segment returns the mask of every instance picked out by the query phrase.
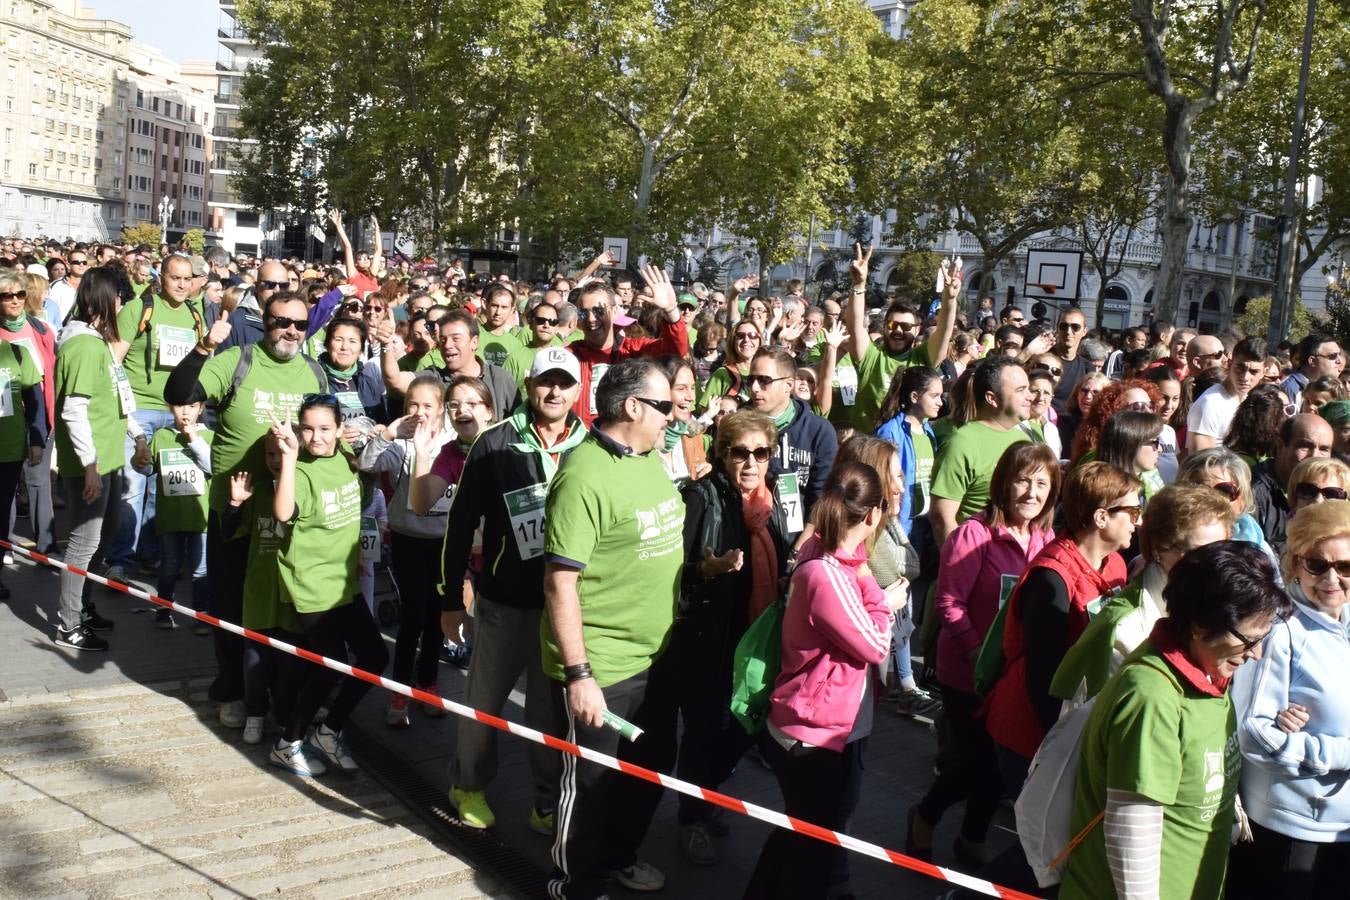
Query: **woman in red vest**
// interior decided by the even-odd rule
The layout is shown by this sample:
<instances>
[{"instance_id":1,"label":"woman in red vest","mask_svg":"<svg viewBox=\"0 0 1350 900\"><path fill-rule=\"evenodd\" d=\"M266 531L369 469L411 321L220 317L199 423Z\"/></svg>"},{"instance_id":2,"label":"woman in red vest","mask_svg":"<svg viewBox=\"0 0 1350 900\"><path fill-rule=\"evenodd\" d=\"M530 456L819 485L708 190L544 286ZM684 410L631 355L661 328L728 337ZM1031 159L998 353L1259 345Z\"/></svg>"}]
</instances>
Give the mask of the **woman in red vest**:
<instances>
[{"instance_id":1,"label":"woman in red vest","mask_svg":"<svg viewBox=\"0 0 1350 900\"><path fill-rule=\"evenodd\" d=\"M1050 694L1050 683L1068 648L1077 640L1105 599L1119 590L1127 581L1126 567L1118 551L1129 545L1141 512L1140 480L1112 464L1095 461L1072 469L1065 480L1062 495L1063 531L1032 560L1008 601L1003 644L1005 663L1003 673L986 701L986 726L995 746L1005 790L1020 791L1030 760L1060 713L1061 701Z\"/></svg>"}]
</instances>

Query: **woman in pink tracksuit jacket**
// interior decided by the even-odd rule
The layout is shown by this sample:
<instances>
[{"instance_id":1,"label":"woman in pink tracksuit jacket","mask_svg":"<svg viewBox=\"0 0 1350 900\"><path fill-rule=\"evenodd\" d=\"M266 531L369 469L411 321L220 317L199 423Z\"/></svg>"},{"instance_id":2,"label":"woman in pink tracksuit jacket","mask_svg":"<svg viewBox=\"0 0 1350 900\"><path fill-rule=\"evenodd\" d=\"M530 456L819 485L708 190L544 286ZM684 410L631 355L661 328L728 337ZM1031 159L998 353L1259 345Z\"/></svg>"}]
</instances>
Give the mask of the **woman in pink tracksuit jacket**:
<instances>
[{"instance_id":1,"label":"woman in pink tracksuit jacket","mask_svg":"<svg viewBox=\"0 0 1350 900\"><path fill-rule=\"evenodd\" d=\"M901 591L890 601L866 568L868 539L885 517L887 502L880 475L868 465L846 461L833 470L811 516L816 534L804 544L792 580L782 628L782 665L772 694L764 750L783 791L786 814L835 830L843 830L857 802L866 740L871 728L874 687L871 669L888 656L895 609L904 601ZM832 867L843 850L813 839L776 829L764 846L745 894L746 898L819 900L825 896Z\"/></svg>"}]
</instances>

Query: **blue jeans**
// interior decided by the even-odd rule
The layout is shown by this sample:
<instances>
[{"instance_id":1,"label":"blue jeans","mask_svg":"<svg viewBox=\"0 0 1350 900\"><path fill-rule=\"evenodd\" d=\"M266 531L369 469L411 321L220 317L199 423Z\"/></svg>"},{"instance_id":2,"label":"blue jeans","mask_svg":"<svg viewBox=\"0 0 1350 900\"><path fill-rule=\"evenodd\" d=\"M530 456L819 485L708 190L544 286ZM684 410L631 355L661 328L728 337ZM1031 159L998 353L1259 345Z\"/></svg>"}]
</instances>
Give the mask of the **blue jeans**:
<instances>
[{"instance_id":1,"label":"blue jeans","mask_svg":"<svg viewBox=\"0 0 1350 900\"><path fill-rule=\"evenodd\" d=\"M192 600L190 605L194 610L208 612L210 608L205 549L205 533L171 532L157 535L162 556L157 581L157 593L164 599L173 600L180 570L185 562L191 569Z\"/></svg>"},{"instance_id":2,"label":"blue jeans","mask_svg":"<svg viewBox=\"0 0 1350 900\"><path fill-rule=\"evenodd\" d=\"M134 448L134 441L129 437L125 440L126 464L123 469L122 507L118 530L107 556L109 564L129 568L139 543L141 562L153 562L158 555L158 543L154 525L156 483L153 468L143 471L135 469L130 463ZM158 428L173 426L173 416L169 410L137 409L131 416L149 442Z\"/></svg>"}]
</instances>

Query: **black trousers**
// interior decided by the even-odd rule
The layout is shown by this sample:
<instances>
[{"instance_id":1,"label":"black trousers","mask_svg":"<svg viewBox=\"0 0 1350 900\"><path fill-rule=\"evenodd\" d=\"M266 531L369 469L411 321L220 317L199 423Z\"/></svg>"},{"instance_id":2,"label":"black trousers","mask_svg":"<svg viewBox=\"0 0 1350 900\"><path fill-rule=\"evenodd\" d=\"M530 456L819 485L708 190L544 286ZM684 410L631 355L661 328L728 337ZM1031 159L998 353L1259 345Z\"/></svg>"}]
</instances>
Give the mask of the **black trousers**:
<instances>
[{"instance_id":1,"label":"black trousers","mask_svg":"<svg viewBox=\"0 0 1350 900\"><path fill-rule=\"evenodd\" d=\"M437 561L440 557L443 541L435 538L419 538L392 532L391 572L400 598L400 620L396 638L391 676L394 680L419 687L436 685L440 649L443 639L440 623L441 604L437 589L440 571Z\"/></svg>"},{"instance_id":2,"label":"black trousers","mask_svg":"<svg viewBox=\"0 0 1350 900\"><path fill-rule=\"evenodd\" d=\"M632 865L650 819L650 810L631 803L633 777L564 753L559 802L555 818L556 832L552 855L554 867L548 886L549 896L557 900L592 900L606 892L605 871ZM554 692L550 732L582 746L641 765L653 767L646 755L665 747L665 743L650 743L645 750L637 748L647 736L636 742L625 741L617 731L606 727L592 728L576 721L567 706L565 688L560 683ZM637 713L646 693L649 672L645 671L602 689L608 710L637 725Z\"/></svg>"},{"instance_id":3,"label":"black trousers","mask_svg":"<svg viewBox=\"0 0 1350 900\"><path fill-rule=\"evenodd\" d=\"M1262 826L1252 821L1253 843L1240 842L1231 849L1225 895L1228 900L1266 900L1277 897L1281 900L1336 900L1350 895L1350 842L1318 843L1296 840Z\"/></svg>"},{"instance_id":4,"label":"black trousers","mask_svg":"<svg viewBox=\"0 0 1350 900\"><path fill-rule=\"evenodd\" d=\"M248 560L248 537L231 539L224 531L218 514L212 510L208 515L206 552L208 576L210 580L210 613L223 620L238 624L242 622L243 586ZM217 703L244 700L244 646L247 640L218 627L211 631L218 672L208 691L209 698Z\"/></svg>"},{"instance_id":5,"label":"black trousers","mask_svg":"<svg viewBox=\"0 0 1350 900\"><path fill-rule=\"evenodd\" d=\"M967 803L961 829L961 836L970 842L983 843L999 803L1002 785L993 743L982 721L974 715L982 702L975 694L941 686L944 726L947 735L938 774L918 807L918 812L924 821L935 827L948 808L965 799Z\"/></svg>"},{"instance_id":6,"label":"black trousers","mask_svg":"<svg viewBox=\"0 0 1350 900\"><path fill-rule=\"evenodd\" d=\"M799 745L786 750L769 734L761 743L783 793L786 814L836 831L845 831L858 801L864 765L863 760L867 741L866 737L849 742L841 752ZM776 827L764 845L744 895L747 900L824 900L833 873L842 868L843 848Z\"/></svg>"},{"instance_id":7,"label":"black trousers","mask_svg":"<svg viewBox=\"0 0 1350 900\"><path fill-rule=\"evenodd\" d=\"M306 633L306 649L339 661L351 660L353 665L374 673L382 673L388 662L388 651L362 596L358 594L352 602L323 613L300 614L301 624ZM370 683L315 664L308 664L284 734L286 741L303 739L314 716L336 682L341 678L342 684L329 707L324 724L333 731L341 731L351 712L370 688Z\"/></svg>"},{"instance_id":8,"label":"black trousers","mask_svg":"<svg viewBox=\"0 0 1350 900\"><path fill-rule=\"evenodd\" d=\"M0 462L0 527L6 531L5 538L11 542L14 542L14 534L8 532L11 513L22 473L24 463L20 461ZM39 551L47 549L44 547L38 547Z\"/></svg>"}]
</instances>

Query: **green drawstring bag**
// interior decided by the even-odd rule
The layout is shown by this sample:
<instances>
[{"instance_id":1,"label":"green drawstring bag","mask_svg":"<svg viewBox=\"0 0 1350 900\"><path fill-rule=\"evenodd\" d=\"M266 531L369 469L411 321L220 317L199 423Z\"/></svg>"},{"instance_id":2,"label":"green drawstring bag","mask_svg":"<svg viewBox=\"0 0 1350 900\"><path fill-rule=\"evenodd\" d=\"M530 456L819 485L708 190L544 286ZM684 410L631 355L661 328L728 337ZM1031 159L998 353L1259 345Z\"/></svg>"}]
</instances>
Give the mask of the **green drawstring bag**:
<instances>
[{"instance_id":1,"label":"green drawstring bag","mask_svg":"<svg viewBox=\"0 0 1350 900\"><path fill-rule=\"evenodd\" d=\"M730 706L731 711L749 734L759 733L766 721L771 695L781 664L781 632L785 603L780 600L769 607L750 625L737 644L733 658L732 691Z\"/></svg>"}]
</instances>

